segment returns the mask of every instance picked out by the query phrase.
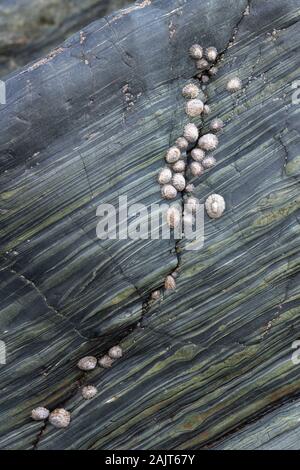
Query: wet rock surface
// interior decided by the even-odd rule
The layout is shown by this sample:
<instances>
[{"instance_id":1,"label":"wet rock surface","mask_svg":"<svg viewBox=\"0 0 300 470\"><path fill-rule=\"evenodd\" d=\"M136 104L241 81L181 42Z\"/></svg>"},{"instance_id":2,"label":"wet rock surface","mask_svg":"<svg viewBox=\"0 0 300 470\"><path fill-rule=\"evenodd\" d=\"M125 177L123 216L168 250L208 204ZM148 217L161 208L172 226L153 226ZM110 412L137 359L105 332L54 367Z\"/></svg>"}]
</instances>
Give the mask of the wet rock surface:
<instances>
[{"instance_id":1,"label":"wet rock surface","mask_svg":"<svg viewBox=\"0 0 300 470\"><path fill-rule=\"evenodd\" d=\"M1 288L0 337L7 345L7 365L0 365L1 395L0 448L13 449L173 449L273 447L272 434L251 443L251 434L263 435L265 420L285 431L276 437L276 447L299 447L292 438L295 421L284 419L298 403L300 392L300 367L292 363L292 343L300 337L299 272L299 105L292 104L293 82L299 78L299 6L297 1L217 0L202 3L197 0L148 0L100 20L78 32L49 55L10 76L7 82L7 104L0 107ZM196 75L195 65L187 53L192 43L216 47L222 54L217 75L211 79L205 89L212 112L205 118L204 130L216 116L225 122L218 149L214 153L218 165L194 180L195 194L202 204L211 193L223 195L227 207L221 219L205 218L205 241L202 250L190 251L187 240L100 240L96 238L97 206L104 203L118 205L118 196L127 196L129 203L152 204L162 202L156 175L164 164L164 154L180 135L187 121L181 89ZM31 410L39 406L67 409L72 417L69 427L62 430L30 419ZM90 372L82 372L75 366L84 355L102 357L116 343L123 348L123 356L106 369L98 367ZM164 286L164 279L177 268L176 289L164 293L159 301L149 301L152 292ZM97 386L98 394L91 400L83 400L80 390L85 383ZM232 95L225 90L230 78L237 76L242 80L242 90Z\"/></svg>"},{"instance_id":2,"label":"wet rock surface","mask_svg":"<svg viewBox=\"0 0 300 470\"><path fill-rule=\"evenodd\" d=\"M0 3L0 78L29 62L45 55L58 44L62 42L66 37L92 22L130 3L128 0L11 0L7 0Z\"/></svg>"}]
</instances>

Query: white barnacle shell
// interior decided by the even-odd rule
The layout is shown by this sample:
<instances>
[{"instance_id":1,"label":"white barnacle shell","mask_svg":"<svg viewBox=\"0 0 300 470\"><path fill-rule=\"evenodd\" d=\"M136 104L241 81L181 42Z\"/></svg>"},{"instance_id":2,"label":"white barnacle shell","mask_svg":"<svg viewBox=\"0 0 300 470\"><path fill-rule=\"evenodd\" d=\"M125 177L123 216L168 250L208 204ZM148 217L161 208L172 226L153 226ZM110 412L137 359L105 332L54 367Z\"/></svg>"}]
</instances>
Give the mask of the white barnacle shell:
<instances>
[{"instance_id":1,"label":"white barnacle shell","mask_svg":"<svg viewBox=\"0 0 300 470\"><path fill-rule=\"evenodd\" d=\"M100 358L98 362L100 366L100 367L105 368L110 368L112 365L114 361L115 360L108 355L104 355L104 356Z\"/></svg>"},{"instance_id":2,"label":"white barnacle shell","mask_svg":"<svg viewBox=\"0 0 300 470\"><path fill-rule=\"evenodd\" d=\"M93 398L97 393L97 389L96 387L91 385L88 385L83 387L81 393L83 398L87 400Z\"/></svg>"},{"instance_id":3,"label":"white barnacle shell","mask_svg":"<svg viewBox=\"0 0 300 470\"><path fill-rule=\"evenodd\" d=\"M161 296L161 294L160 290L156 290L152 292L151 295L151 299L154 300L160 300Z\"/></svg>"},{"instance_id":4,"label":"white barnacle shell","mask_svg":"<svg viewBox=\"0 0 300 470\"><path fill-rule=\"evenodd\" d=\"M216 118L212 120L210 124L210 128L213 132L217 132L221 130L224 126L224 122L220 119L218 118Z\"/></svg>"},{"instance_id":5,"label":"white barnacle shell","mask_svg":"<svg viewBox=\"0 0 300 470\"><path fill-rule=\"evenodd\" d=\"M204 105L202 101L198 99L192 99L187 102L185 109L186 114L191 117L195 117L200 116L203 111L204 107Z\"/></svg>"},{"instance_id":6,"label":"white barnacle shell","mask_svg":"<svg viewBox=\"0 0 300 470\"><path fill-rule=\"evenodd\" d=\"M184 128L184 136L188 142L192 143L196 142L199 136L199 132L197 127L196 125L192 123L188 123Z\"/></svg>"},{"instance_id":7,"label":"white barnacle shell","mask_svg":"<svg viewBox=\"0 0 300 470\"><path fill-rule=\"evenodd\" d=\"M79 360L79 361L77 364L78 368L84 371L94 370L97 364L97 358L92 356L86 356Z\"/></svg>"},{"instance_id":8,"label":"white barnacle shell","mask_svg":"<svg viewBox=\"0 0 300 470\"><path fill-rule=\"evenodd\" d=\"M204 171L203 167L199 162L193 161L190 165L190 170L193 176L198 176L202 175Z\"/></svg>"},{"instance_id":9,"label":"white barnacle shell","mask_svg":"<svg viewBox=\"0 0 300 470\"><path fill-rule=\"evenodd\" d=\"M206 134L201 137L200 138L198 142L198 147L204 150L210 151L216 149L218 145L218 138L213 134L210 133Z\"/></svg>"},{"instance_id":10,"label":"white barnacle shell","mask_svg":"<svg viewBox=\"0 0 300 470\"><path fill-rule=\"evenodd\" d=\"M202 83L206 84L207 83L209 82L209 76L205 74L203 74L201 78Z\"/></svg>"},{"instance_id":11,"label":"white barnacle shell","mask_svg":"<svg viewBox=\"0 0 300 470\"><path fill-rule=\"evenodd\" d=\"M121 347L122 346L117 345L110 348L108 352L109 357L113 359L118 359L122 357L123 355L123 351Z\"/></svg>"},{"instance_id":12,"label":"white barnacle shell","mask_svg":"<svg viewBox=\"0 0 300 470\"><path fill-rule=\"evenodd\" d=\"M214 167L216 164L217 163L215 158L212 156L207 156L202 162L203 167L206 169L208 169Z\"/></svg>"},{"instance_id":13,"label":"white barnacle shell","mask_svg":"<svg viewBox=\"0 0 300 470\"><path fill-rule=\"evenodd\" d=\"M199 205L199 201L197 198L193 197L188 197L185 202L184 207L184 212L187 213L191 213L195 212L197 208Z\"/></svg>"},{"instance_id":14,"label":"white barnacle shell","mask_svg":"<svg viewBox=\"0 0 300 470\"><path fill-rule=\"evenodd\" d=\"M181 214L180 210L176 207L169 207L166 214L167 223L171 228L175 228L180 225L181 221Z\"/></svg>"},{"instance_id":15,"label":"white barnacle shell","mask_svg":"<svg viewBox=\"0 0 300 470\"><path fill-rule=\"evenodd\" d=\"M39 421L47 419L49 415L49 410L44 407L38 407L34 409L33 409L31 413L31 418L36 421Z\"/></svg>"},{"instance_id":16,"label":"white barnacle shell","mask_svg":"<svg viewBox=\"0 0 300 470\"><path fill-rule=\"evenodd\" d=\"M211 113L211 109L210 106L206 104L204 107L203 114L205 115L209 115Z\"/></svg>"},{"instance_id":17,"label":"white barnacle shell","mask_svg":"<svg viewBox=\"0 0 300 470\"><path fill-rule=\"evenodd\" d=\"M189 50L189 55L192 57L190 58L196 59L194 60L201 59L203 56L203 49L199 44L195 44L191 46Z\"/></svg>"},{"instance_id":18,"label":"white barnacle shell","mask_svg":"<svg viewBox=\"0 0 300 470\"><path fill-rule=\"evenodd\" d=\"M214 47L208 47L205 52L205 55L207 59L211 62L213 62L217 59L218 53L216 48Z\"/></svg>"},{"instance_id":19,"label":"white barnacle shell","mask_svg":"<svg viewBox=\"0 0 300 470\"><path fill-rule=\"evenodd\" d=\"M179 149L183 151L187 149L189 145L189 143L185 137L180 137L176 140L175 144Z\"/></svg>"},{"instance_id":20,"label":"white barnacle shell","mask_svg":"<svg viewBox=\"0 0 300 470\"><path fill-rule=\"evenodd\" d=\"M162 186L161 191L162 197L165 199L172 200L170 199L175 199L177 195L177 191L175 187L174 186L170 184L167 184Z\"/></svg>"},{"instance_id":21,"label":"white barnacle shell","mask_svg":"<svg viewBox=\"0 0 300 470\"><path fill-rule=\"evenodd\" d=\"M201 162L205 157L205 153L202 149L196 148L191 151L191 153L192 159L198 162Z\"/></svg>"},{"instance_id":22,"label":"white barnacle shell","mask_svg":"<svg viewBox=\"0 0 300 470\"><path fill-rule=\"evenodd\" d=\"M176 282L173 276L169 275L165 278L165 281L164 286L166 290L172 290L176 289Z\"/></svg>"},{"instance_id":23,"label":"white barnacle shell","mask_svg":"<svg viewBox=\"0 0 300 470\"><path fill-rule=\"evenodd\" d=\"M185 189L186 183L185 178L183 175L179 174L175 174L172 179L172 183L176 190L178 191L182 191Z\"/></svg>"},{"instance_id":24,"label":"white barnacle shell","mask_svg":"<svg viewBox=\"0 0 300 470\"><path fill-rule=\"evenodd\" d=\"M54 411L50 413L49 420L52 425L57 428L67 428L70 423L71 416L69 412L63 408L59 408L54 410Z\"/></svg>"},{"instance_id":25,"label":"white barnacle shell","mask_svg":"<svg viewBox=\"0 0 300 470\"><path fill-rule=\"evenodd\" d=\"M173 164L172 168L174 172L179 173L184 172L185 170L186 165L184 160L178 160L177 162Z\"/></svg>"},{"instance_id":26,"label":"white barnacle shell","mask_svg":"<svg viewBox=\"0 0 300 470\"><path fill-rule=\"evenodd\" d=\"M179 160L181 155L181 150L174 146L168 149L166 156L166 161L169 163L173 163Z\"/></svg>"},{"instance_id":27,"label":"white barnacle shell","mask_svg":"<svg viewBox=\"0 0 300 470\"><path fill-rule=\"evenodd\" d=\"M158 180L159 184L166 184L170 182L172 178L172 172L168 167L161 169L158 175Z\"/></svg>"},{"instance_id":28,"label":"white barnacle shell","mask_svg":"<svg viewBox=\"0 0 300 470\"><path fill-rule=\"evenodd\" d=\"M220 195L216 194L213 194L209 196L205 202L205 206L207 213L209 217L215 219L220 218L223 214L225 210L225 202L224 198Z\"/></svg>"},{"instance_id":29,"label":"white barnacle shell","mask_svg":"<svg viewBox=\"0 0 300 470\"><path fill-rule=\"evenodd\" d=\"M228 92L233 93L240 90L242 88L242 84L241 80L237 77L234 77L229 80L227 84L227 91L230 91Z\"/></svg>"},{"instance_id":30,"label":"white barnacle shell","mask_svg":"<svg viewBox=\"0 0 300 470\"><path fill-rule=\"evenodd\" d=\"M195 220L194 216L190 213L184 213L183 219L184 229L185 231L187 227L192 227L195 221Z\"/></svg>"},{"instance_id":31,"label":"white barnacle shell","mask_svg":"<svg viewBox=\"0 0 300 470\"><path fill-rule=\"evenodd\" d=\"M194 184L190 183L186 186L185 191L189 193L193 193L195 189Z\"/></svg>"},{"instance_id":32,"label":"white barnacle shell","mask_svg":"<svg viewBox=\"0 0 300 470\"><path fill-rule=\"evenodd\" d=\"M197 69L201 71L206 70L208 67L209 69L209 64L207 60L205 59L199 59L201 60L197 60L196 65Z\"/></svg>"},{"instance_id":33,"label":"white barnacle shell","mask_svg":"<svg viewBox=\"0 0 300 470\"><path fill-rule=\"evenodd\" d=\"M219 67L214 66L212 67L208 70L208 73L212 76L216 75L217 74L219 69L217 68Z\"/></svg>"},{"instance_id":34,"label":"white barnacle shell","mask_svg":"<svg viewBox=\"0 0 300 470\"><path fill-rule=\"evenodd\" d=\"M200 91L199 87L196 85L192 83L188 83L190 84L185 85L182 90L182 95L186 98L191 99L195 99L199 95Z\"/></svg>"}]
</instances>

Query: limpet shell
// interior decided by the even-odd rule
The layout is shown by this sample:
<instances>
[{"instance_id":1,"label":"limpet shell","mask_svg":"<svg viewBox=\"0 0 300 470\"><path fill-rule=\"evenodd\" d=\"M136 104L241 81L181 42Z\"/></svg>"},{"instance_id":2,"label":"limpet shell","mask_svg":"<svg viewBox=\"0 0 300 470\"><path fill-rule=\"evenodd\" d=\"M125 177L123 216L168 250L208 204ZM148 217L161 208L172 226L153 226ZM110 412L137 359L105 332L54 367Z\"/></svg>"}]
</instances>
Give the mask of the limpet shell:
<instances>
[{"instance_id":1,"label":"limpet shell","mask_svg":"<svg viewBox=\"0 0 300 470\"><path fill-rule=\"evenodd\" d=\"M215 219L220 218L223 214L225 210L225 206L226 207L224 198L220 195L216 194L212 194L207 198L205 202L205 206L207 213L209 217Z\"/></svg>"}]
</instances>

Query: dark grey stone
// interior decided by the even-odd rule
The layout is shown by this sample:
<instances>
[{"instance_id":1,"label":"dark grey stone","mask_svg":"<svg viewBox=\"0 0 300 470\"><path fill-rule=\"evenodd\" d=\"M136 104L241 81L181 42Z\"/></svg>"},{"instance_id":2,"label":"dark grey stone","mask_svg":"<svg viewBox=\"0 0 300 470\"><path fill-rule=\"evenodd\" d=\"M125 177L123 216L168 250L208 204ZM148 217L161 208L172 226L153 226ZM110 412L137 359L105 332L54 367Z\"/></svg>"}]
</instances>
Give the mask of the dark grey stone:
<instances>
[{"instance_id":1,"label":"dark grey stone","mask_svg":"<svg viewBox=\"0 0 300 470\"><path fill-rule=\"evenodd\" d=\"M156 0L146 1L84 27L84 42L79 32L41 61L31 64L7 78L7 104L1 107L0 121L1 205L1 286L0 339L7 343L7 366L0 366L1 396L0 448L10 449L179 449L216 448L229 437L235 447L234 435L255 421L261 430L261 417L267 413L277 414L282 404L299 399L300 367L292 363L292 342L299 338L300 317L299 296L299 105L292 104L292 82L299 78L299 6L297 1L221 0ZM130 203L150 204L162 201L156 175L164 163L165 152L180 134L187 120L180 89L197 73L188 53L189 46L194 43L218 47L220 71L204 89L213 112L203 123L205 130L213 117L223 118L225 124L215 156L219 164L194 181L197 196L202 203L211 192L223 195L227 207L222 219L212 220L205 216L205 244L200 251L188 251L187 241L99 241L96 236L96 207L101 203L116 204L119 196L126 195ZM73 414L71 424L65 431L30 421L31 408L40 405L49 407L64 406ZM108 369L100 369L84 374L75 367L78 360L87 353L99 357L120 342L125 354ZM158 303L148 302L152 291L163 286L165 276L179 267L176 291L165 293ZM97 384L99 393L92 401L83 401L79 389L83 383ZM244 85L242 91L230 96L225 87L231 76L240 76ZM128 107L127 92L133 104Z\"/></svg>"}]
</instances>

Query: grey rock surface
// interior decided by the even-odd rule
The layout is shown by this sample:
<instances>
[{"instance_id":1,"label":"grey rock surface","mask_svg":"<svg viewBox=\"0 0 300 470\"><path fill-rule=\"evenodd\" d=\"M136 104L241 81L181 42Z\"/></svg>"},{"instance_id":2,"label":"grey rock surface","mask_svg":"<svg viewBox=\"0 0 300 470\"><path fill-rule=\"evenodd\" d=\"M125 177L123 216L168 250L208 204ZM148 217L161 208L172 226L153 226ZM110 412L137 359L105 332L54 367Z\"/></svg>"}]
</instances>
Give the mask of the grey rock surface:
<instances>
[{"instance_id":1,"label":"grey rock surface","mask_svg":"<svg viewBox=\"0 0 300 470\"><path fill-rule=\"evenodd\" d=\"M300 435L299 416L299 401L295 401L295 403L291 402L283 405L277 409L267 414L252 424L250 424L226 439L226 438L215 447L219 450L228 450L232 449L239 450L276 450L280 449L287 450L299 450L299 439Z\"/></svg>"},{"instance_id":2,"label":"grey rock surface","mask_svg":"<svg viewBox=\"0 0 300 470\"><path fill-rule=\"evenodd\" d=\"M147 0L98 21L80 31L44 58L7 77L7 104L0 108L1 293L0 338L7 346L7 365L0 365L1 395L0 449L187 449L254 446L251 435L274 423L285 431L285 439L276 438L276 447L299 446L288 434L297 423L284 424L284 416L297 406L300 393L300 367L292 363L292 343L300 337L299 244L299 104L293 103L293 84L299 77L299 5L297 1L225 0ZM205 90L212 113L204 120L204 132L212 118L219 117L226 123L215 155L218 165L193 181L201 203L212 193L222 194L227 204L223 217L214 221L205 216L205 241L202 250L190 251L187 240L99 240L96 236L96 209L100 203L117 204L119 196L127 196L130 203L154 204L162 201L156 178L168 147L174 143L187 121L180 89L196 75L194 62L188 57L189 46L196 42L219 49L219 74L211 79ZM63 430L30 420L31 408L64 406L72 415L70 427ZM84 373L75 367L80 358L89 354L100 357L116 344L121 344L124 354L110 368ZM176 291L164 292L160 302L149 301L152 290L163 287L165 276L179 270ZM91 401L83 400L79 388L84 384L96 384L99 394ZM235 75L242 79L242 91L230 96L226 90L227 81ZM264 447L272 446L273 435L261 438Z\"/></svg>"},{"instance_id":3,"label":"grey rock surface","mask_svg":"<svg viewBox=\"0 0 300 470\"><path fill-rule=\"evenodd\" d=\"M130 3L128 0L5 0L0 3L0 78L33 60L42 57L73 33L92 22Z\"/></svg>"}]
</instances>

